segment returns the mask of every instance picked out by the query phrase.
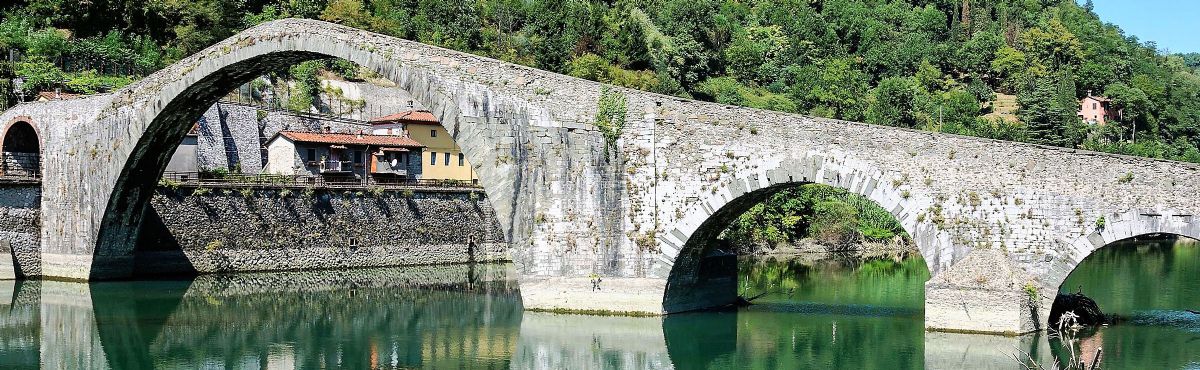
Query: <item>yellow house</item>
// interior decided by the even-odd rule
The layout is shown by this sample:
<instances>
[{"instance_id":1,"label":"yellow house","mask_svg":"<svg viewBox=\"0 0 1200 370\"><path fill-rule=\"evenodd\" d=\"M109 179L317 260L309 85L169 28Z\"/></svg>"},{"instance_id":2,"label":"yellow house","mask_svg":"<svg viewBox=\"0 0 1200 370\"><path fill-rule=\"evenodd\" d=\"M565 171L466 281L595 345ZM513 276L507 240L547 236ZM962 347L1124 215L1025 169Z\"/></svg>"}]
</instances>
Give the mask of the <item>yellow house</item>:
<instances>
[{"instance_id":1,"label":"yellow house","mask_svg":"<svg viewBox=\"0 0 1200 370\"><path fill-rule=\"evenodd\" d=\"M371 119L372 133L378 135L406 135L410 138L426 146L422 158L422 179L439 179L477 182L478 178L472 167L454 140L431 112L423 110L411 110Z\"/></svg>"}]
</instances>

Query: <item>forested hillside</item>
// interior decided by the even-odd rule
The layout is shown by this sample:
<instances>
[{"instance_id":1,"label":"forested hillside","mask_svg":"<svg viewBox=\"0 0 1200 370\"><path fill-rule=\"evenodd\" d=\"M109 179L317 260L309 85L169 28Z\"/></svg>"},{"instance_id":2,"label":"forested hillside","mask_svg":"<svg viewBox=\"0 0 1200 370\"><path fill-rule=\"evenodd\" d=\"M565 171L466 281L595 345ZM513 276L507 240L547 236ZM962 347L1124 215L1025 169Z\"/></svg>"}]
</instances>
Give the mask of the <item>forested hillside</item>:
<instances>
[{"instance_id":1,"label":"forested hillside","mask_svg":"<svg viewBox=\"0 0 1200 370\"><path fill-rule=\"evenodd\" d=\"M21 62L0 67L0 78L24 77L27 92L56 87L85 94L115 88L254 24L283 17L316 18L594 80L656 92L732 104L880 124L1147 156L1200 162L1200 54L1166 55L1151 42L1139 40L1098 19L1088 5L1064 0L618 0L601 1L485 0L457 1L415 0L88 0L29 0L1 6L0 47L21 53ZM1091 127L1077 118L1078 100L1089 92L1111 98L1124 115L1119 123ZM1015 96L1019 107L1013 120L990 114L996 96ZM310 76L320 64L292 70Z\"/></svg>"}]
</instances>

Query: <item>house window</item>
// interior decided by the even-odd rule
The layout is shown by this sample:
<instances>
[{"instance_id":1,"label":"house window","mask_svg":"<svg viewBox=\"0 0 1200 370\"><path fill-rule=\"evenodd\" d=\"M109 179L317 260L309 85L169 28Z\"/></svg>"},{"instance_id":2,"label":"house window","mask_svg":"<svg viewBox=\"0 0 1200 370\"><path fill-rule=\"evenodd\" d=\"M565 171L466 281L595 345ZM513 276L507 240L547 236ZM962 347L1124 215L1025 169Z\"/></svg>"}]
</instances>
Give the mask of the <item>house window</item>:
<instances>
[{"instance_id":1,"label":"house window","mask_svg":"<svg viewBox=\"0 0 1200 370\"><path fill-rule=\"evenodd\" d=\"M1097 103L1093 103L1093 110L1097 109Z\"/></svg>"},{"instance_id":2,"label":"house window","mask_svg":"<svg viewBox=\"0 0 1200 370\"><path fill-rule=\"evenodd\" d=\"M464 166L465 159L463 153L459 153L458 156L458 166Z\"/></svg>"},{"instance_id":3,"label":"house window","mask_svg":"<svg viewBox=\"0 0 1200 370\"><path fill-rule=\"evenodd\" d=\"M357 163L362 163L363 161L363 157L362 159L363 152L357 149L354 153L354 162Z\"/></svg>"},{"instance_id":4,"label":"house window","mask_svg":"<svg viewBox=\"0 0 1200 370\"><path fill-rule=\"evenodd\" d=\"M448 152L444 154L444 165L448 166L450 165L451 157L451 153Z\"/></svg>"},{"instance_id":5,"label":"house window","mask_svg":"<svg viewBox=\"0 0 1200 370\"><path fill-rule=\"evenodd\" d=\"M436 165L436 158L437 160L436 152L430 152L430 159L431 157L430 165Z\"/></svg>"},{"instance_id":6,"label":"house window","mask_svg":"<svg viewBox=\"0 0 1200 370\"><path fill-rule=\"evenodd\" d=\"M310 161L316 161L317 159L316 152L315 148L308 148L306 151L307 160Z\"/></svg>"},{"instance_id":7,"label":"house window","mask_svg":"<svg viewBox=\"0 0 1200 370\"><path fill-rule=\"evenodd\" d=\"M433 137L437 137L437 131L436 129L432 129L431 132L430 136Z\"/></svg>"}]
</instances>

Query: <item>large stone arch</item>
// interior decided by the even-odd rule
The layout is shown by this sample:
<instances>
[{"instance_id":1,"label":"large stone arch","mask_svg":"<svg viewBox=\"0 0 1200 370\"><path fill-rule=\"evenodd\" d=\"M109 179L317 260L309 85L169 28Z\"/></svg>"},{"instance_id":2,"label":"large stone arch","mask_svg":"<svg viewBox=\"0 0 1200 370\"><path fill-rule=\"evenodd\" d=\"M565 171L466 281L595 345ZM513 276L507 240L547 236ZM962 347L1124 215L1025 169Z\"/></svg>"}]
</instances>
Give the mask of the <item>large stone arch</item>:
<instances>
[{"instance_id":1,"label":"large stone arch","mask_svg":"<svg viewBox=\"0 0 1200 370\"><path fill-rule=\"evenodd\" d=\"M433 112L459 144L478 173L508 240L518 243L528 238L528 202L521 190L522 179L515 164L496 160L496 146L487 130L489 119L506 114L515 121L541 108L526 101L494 92L486 86L447 75L412 61L426 56L403 54L407 41L323 22L290 19L266 23L250 29L152 75L114 94L111 105L101 109L96 120L101 128L85 128L76 133L78 145L91 160L76 172L95 204L65 204L89 219L51 231L51 237L63 236L53 244L62 244L73 255L92 255L89 262L76 257L59 259L69 265L53 269L56 276L96 279L121 278L132 273L132 251L149 198L172 153L196 117L233 88L267 72L307 60L332 57L345 59L370 69L394 82ZM71 182L70 175L60 181ZM449 63L433 57L433 61ZM56 187L68 186L57 182Z\"/></svg>"},{"instance_id":2,"label":"large stone arch","mask_svg":"<svg viewBox=\"0 0 1200 370\"><path fill-rule=\"evenodd\" d=\"M910 185L893 185L892 176L869 163L841 153L809 152L797 157L785 157L766 161L767 164L718 184L710 190L700 192L700 199L691 206L683 219L678 220L659 237L659 244L665 258L671 267L663 299L663 310L667 313L679 312L730 304L736 297L736 277L705 275L703 259L709 254L714 246L710 241L716 238L732 220L779 190L806 184L820 184L841 188L871 200L892 214L916 242L932 273L948 265L954 259L951 239L934 224L923 219L919 214L927 201L919 199L908 190ZM727 271L718 274L728 275Z\"/></svg>"}]
</instances>

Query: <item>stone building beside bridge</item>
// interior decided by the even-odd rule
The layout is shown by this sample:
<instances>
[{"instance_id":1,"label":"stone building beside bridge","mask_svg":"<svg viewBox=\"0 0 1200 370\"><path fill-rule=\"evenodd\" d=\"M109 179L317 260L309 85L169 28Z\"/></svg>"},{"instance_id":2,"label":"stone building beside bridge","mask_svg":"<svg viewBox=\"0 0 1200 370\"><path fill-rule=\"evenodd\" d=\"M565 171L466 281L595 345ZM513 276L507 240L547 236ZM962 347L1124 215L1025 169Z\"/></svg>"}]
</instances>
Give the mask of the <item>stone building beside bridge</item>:
<instances>
[{"instance_id":1,"label":"stone building beside bridge","mask_svg":"<svg viewBox=\"0 0 1200 370\"><path fill-rule=\"evenodd\" d=\"M268 163L262 171L268 174L322 176L367 182L367 178L376 183L399 182L410 179L420 179L422 175L422 157L424 145L404 135L382 135L350 133L281 131L266 143Z\"/></svg>"},{"instance_id":2,"label":"stone building beside bridge","mask_svg":"<svg viewBox=\"0 0 1200 370\"><path fill-rule=\"evenodd\" d=\"M478 178L469 161L450 135L428 111L411 109L365 121L328 115L306 114L269 109L259 106L219 101L208 109L185 136L172 156L165 171L180 173L207 172L222 172L248 174L272 174L357 177L360 181L373 176L384 182L398 180L452 180L477 184ZM298 156L283 154L297 148L283 148L283 146L303 147ZM369 142L389 142L389 145L374 145ZM358 146L346 152L347 146ZM307 157L310 148L314 158ZM324 134L321 138L309 134ZM277 146L273 155L271 145ZM323 143L319 146L305 145Z\"/></svg>"}]
</instances>

